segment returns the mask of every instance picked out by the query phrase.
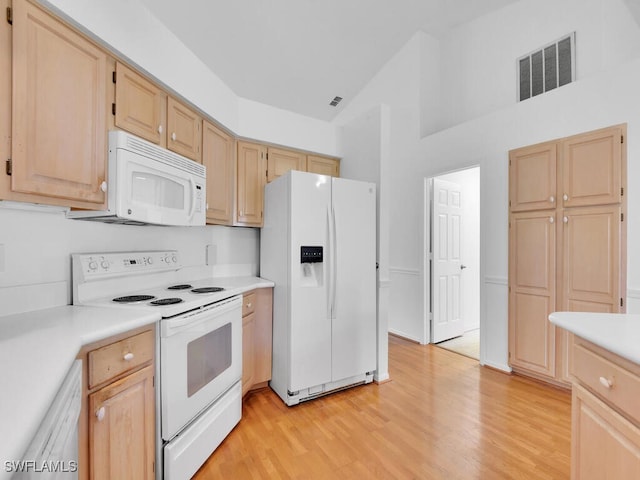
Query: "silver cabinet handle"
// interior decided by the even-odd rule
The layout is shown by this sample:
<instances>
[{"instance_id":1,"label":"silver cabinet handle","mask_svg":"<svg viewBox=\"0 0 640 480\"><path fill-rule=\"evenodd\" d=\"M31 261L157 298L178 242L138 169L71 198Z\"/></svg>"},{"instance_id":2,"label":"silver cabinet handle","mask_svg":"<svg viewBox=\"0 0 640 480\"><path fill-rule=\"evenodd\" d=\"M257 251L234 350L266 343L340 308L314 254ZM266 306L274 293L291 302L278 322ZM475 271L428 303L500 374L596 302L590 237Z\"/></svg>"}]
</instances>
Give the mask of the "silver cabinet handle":
<instances>
[{"instance_id":1,"label":"silver cabinet handle","mask_svg":"<svg viewBox=\"0 0 640 480\"><path fill-rule=\"evenodd\" d=\"M564 216L563 219L563 221L565 224L568 223L569 219L567 216Z\"/></svg>"},{"instance_id":2,"label":"silver cabinet handle","mask_svg":"<svg viewBox=\"0 0 640 480\"><path fill-rule=\"evenodd\" d=\"M171 139L174 141L176 141L177 137L176 133L174 131L171 135Z\"/></svg>"},{"instance_id":3,"label":"silver cabinet handle","mask_svg":"<svg viewBox=\"0 0 640 480\"><path fill-rule=\"evenodd\" d=\"M553 216L549 217L549 223L553 224L555 220Z\"/></svg>"},{"instance_id":4,"label":"silver cabinet handle","mask_svg":"<svg viewBox=\"0 0 640 480\"><path fill-rule=\"evenodd\" d=\"M570 200L569 199L568 195L566 194L563 195L563 200L566 201Z\"/></svg>"},{"instance_id":5,"label":"silver cabinet handle","mask_svg":"<svg viewBox=\"0 0 640 480\"><path fill-rule=\"evenodd\" d=\"M163 127L164 126L160 125L158 127L158 133L161 134L163 133Z\"/></svg>"},{"instance_id":6,"label":"silver cabinet handle","mask_svg":"<svg viewBox=\"0 0 640 480\"><path fill-rule=\"evenodd\" d=\"M550 196L549 199L550 202L553 203L555 202L555 198L554 196Z\"/></svg>"},{"instance_id":7,"label":"silver cabinet handle","mask_svg":"<svg viewBox=\"0 0 640 480\"><path fill-rule=\"evenodd\" d=\"M130 352L124 355L123 358L125 361L129 361L133 359L134 358L134 354Z\"/></svg>"}]
</instances>

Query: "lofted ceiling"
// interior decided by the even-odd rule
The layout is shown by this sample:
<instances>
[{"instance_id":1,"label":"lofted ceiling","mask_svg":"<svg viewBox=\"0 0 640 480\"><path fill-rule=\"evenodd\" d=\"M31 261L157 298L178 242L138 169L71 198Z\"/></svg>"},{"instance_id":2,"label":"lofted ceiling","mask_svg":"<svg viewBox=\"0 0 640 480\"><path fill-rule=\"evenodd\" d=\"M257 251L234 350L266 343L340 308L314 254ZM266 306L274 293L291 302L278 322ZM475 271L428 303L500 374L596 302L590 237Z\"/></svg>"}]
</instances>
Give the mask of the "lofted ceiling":
<instances>
[{"instance_id":1,"label":"lofted ceiling","mask_svg":"<svg viewBox=\"0 0 640 480\"><path fill-rule=\"evenodd\" d=\"M419 30L438 37L451 28L514 2L513 0L229 0L140 0L151 12L240 97L319 119L330 121L365 85L400 48ZM344 98L337 108L328 105L336 95Z\"/></svg>"}]
</instances>

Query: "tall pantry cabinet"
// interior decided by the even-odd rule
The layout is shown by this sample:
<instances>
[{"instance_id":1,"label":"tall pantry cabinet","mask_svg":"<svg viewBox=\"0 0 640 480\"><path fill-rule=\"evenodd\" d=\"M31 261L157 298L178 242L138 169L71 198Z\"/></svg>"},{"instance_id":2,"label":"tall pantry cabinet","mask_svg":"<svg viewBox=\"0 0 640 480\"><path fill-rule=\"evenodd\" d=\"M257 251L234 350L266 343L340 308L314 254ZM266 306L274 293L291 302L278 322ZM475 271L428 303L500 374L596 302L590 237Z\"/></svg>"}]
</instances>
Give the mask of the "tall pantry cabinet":
<instances>
[{"instance_id":1,"label":"tall pantry cabinet","mask_svg":"<svg viewBox=\"0 0 640 480\"><path fill-rule=\"evenodd\" d=\"M626 124L509 151L509 362L514 371L532 376L552 383L569 386L569 371L571 364L570 334L554 327L547 319L552 311L623 312L626 287L626 143Z\"/></svg>"}]
</instances>

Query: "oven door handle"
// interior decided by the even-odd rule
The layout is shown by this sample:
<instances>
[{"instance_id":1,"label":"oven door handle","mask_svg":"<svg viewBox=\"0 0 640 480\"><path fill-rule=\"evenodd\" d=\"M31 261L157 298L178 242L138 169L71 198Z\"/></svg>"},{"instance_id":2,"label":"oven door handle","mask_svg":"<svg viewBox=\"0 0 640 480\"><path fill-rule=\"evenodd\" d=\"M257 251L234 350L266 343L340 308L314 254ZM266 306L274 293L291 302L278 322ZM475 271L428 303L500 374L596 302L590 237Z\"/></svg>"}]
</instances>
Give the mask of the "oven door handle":
<instances>
[{"instance_id":1,"label":"oven door handle","mask_svg":"<svg viewBox=\"0 0 640 480\"><path fill-rule=\"evenodd\" d=\"M187 314L176 316L175 318L163 319L161 322L161 337L168 337L190 328L196 327L204 323L213 321L220 316L234 309L239 310L239 318L241 318L241 296L236 296L229 300L219 302Z\"/></svg>"}]
</instances>

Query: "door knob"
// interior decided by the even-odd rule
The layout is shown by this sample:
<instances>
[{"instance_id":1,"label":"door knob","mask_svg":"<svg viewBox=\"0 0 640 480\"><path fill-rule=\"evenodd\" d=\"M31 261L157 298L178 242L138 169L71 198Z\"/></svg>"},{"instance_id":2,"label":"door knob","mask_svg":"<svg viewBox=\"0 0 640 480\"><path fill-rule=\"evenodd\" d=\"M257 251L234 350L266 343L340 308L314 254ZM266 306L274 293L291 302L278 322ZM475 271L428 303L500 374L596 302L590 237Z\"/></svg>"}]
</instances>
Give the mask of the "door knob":
<instances>
[{"instance_id":1,"label":"door knob","mask_svg":"<svg viewBox=\"0 0 640 480\"><path fill-rule=\"evenodd\" d=\"M460 267L461 270L465 269L468 267L465 265L461 264Z\"/></svg>"}]
</instances>

